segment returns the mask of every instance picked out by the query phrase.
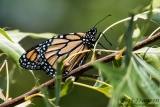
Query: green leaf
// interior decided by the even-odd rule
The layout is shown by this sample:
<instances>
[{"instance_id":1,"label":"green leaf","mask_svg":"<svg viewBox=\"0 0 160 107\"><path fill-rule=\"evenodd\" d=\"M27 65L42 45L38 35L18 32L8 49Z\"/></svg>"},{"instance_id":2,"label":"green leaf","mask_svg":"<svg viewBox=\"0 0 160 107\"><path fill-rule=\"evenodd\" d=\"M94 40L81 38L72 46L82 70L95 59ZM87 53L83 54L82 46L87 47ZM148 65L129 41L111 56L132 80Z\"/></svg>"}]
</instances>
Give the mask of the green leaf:
<instances>
[{"instance_id":1,"label":"green leaf","mask_svg":"<svg viewBox=\"0 0 160 107\"><path fill-rule=\"evenodd\" d=\"M127 23L127 27L125 35L125 40L127 48L125 52L125 64L127 67L130 62L131 55L132 49L132 38L133 30L132 32L133 24L134 14L131 14L131 20Z\"/></svg>"},{"instance_id":2,"label":"green leaf","mask_svg":"<svg viewBox=\"0 0 160 107\"><path fill-rule=\"evenodd\" d=\"M156 69L160 72L160 65L159 67L160 63L160 47L156 48L145 47L145 48L140 49L137 51L134 52L141 54L140 55L145 61Z\"/></svg>"},{"instance_id":3,"label":"green leaf","mask_svg":"<svg viewBox=\"0 0 160 107\"><path fill-rule=\"evenodd\" d=\"M121 35L120 36L117 41L118 45L117 43L117 47L116 50L119 50L122 44L123 46L124 44L124 33Z\"/></svg>"},{"instance_id":4,"label":"green leaf","mask_svg":"<svg viewBox=\"0 0 160 107\"><path fill-rule=\"evenodd\" d=\"M11 37L13 41L18 43L19 41L28 36L35 38L43 38L47 39L51 38L56 35L58 34L50 33L41 33L37 34L35 33L21 32L18 30L12 30L10 31L6 31L6 32L9 36L10 37Z\"/></svg>"},{"instance_id":5,"label":"green leaf","mask_svg":"<svg viewBox=\"0 0 160 107\"><path fill-rule=\"evenodd\" d=\"M160 98L160 93L158 85L157 86L149 76L148 73L149 73L151 77L156 79L159 83L160 81L160 72L159 72L146 63L140 59L135 55L133 55L134 57L134 59L132 63L133 63L134 67L136 70L136 71L140 78L137 83L138 83L139 87L142 88L143 91L147 97L152 99L159 98Z\"/></svg>"},{"instance_id":6,"label":"green leaf","mask_svg":"<svg viewBox=\"0 0 160 107\"><path fill-rule=\"evenodd\" d=\"M11 38L6 34L4 30L0 28L0 33L10 41L13 42Z\"/></svg>"},{"instance_id":7,"label":"green leaf","mask_svg":"<svg viewBox=\"0 0 160 107\"><path fill-rule=\"evenodd\" d=\"M151 21L152 21L157 24L160 25L160 13L157 13L153 15L151 19Z\"/></svg>"},{"instance_id":8,"label":"green leaf","mask_svg":"<svg viewBox=\"0 0 160 107\"><path fill-rule=\"evenodd\" d=\"M159 84L160 80L160 72L157 71L150 66L141 59L140 59L135 55L134 54L132 58L131 56L131 61L129 65L122 69L123 68L112 68L106 64L100 63L95 63L93 64L94 66L102 71L103 75L104 76L106 77L113 87L112 98L109 103L109 106L111 107L116 106L117 100L123 96L125 95L130 97L132 99L140 98L144 98L144 96L149 99L151 99L160 98L160 93L159 89L158 84L154 83L152 79L148 76L150 75L150 76L158 81ZM144 103L143 101L142 103Z\"/></svg>"},{"instance_id":9,"label":"green leaf","mask_svg":"<svg viewBox=\"0 0 160 107\"><path fill-rule=\"evenodd\" d=\"M15 64L20 68L21 68L19 65L19 58L22 54L23 53L25 52L23 48L17 43L13 42L15 43L12 42L2 35L0 35L0 50L2 50L6 55L10 57Z\"/></svg>"},{"instance_id":10,"label":"green leaf","mask_svg":"<svg viewBox=\"0 0 160 107\"><path fill-rule=\"evenodd\" d=\"M159 7L160 5L160 1L158 0L152 0L152 7L155 8ZM145 7L145 9L149 9L150 7L150 3L149 5Z\"/></svg>"},{"instance_id":11,"label":"green leaf","mask_svg":"<svg viewBox=\"0 0 160 107\"><path fill-rule=\"evenodd\" d=\"M73 83L72 78L67 78L60 93L61 98L62 97L66 95L71 92L74 86Z\"/></svg>"},{"instance_id":12,"label":"green leaf","mask_svg":"<svg viewBox=\"0 0 160 107\"><path fill-rule=\"evenodd\" d=\"M160 7L153 9L153 14L151 20L152 21L157 24L160 25Z\"/></svg>"},{"instance_id":13,"label":"green leaf","mask_svg":"<svg viewBox=\"0 0 160 107\"><path fill-rule=\"evenodd\" d=\"M44 88L40 87L39 90L40 88L40 92L44 95L44 98L42 99L44 102L46 106L47 107L52 107L52 105L55 105L50 101L49 97L51 96L47 93L47 88ZM40 86L40 85L39 81L38 84L37 82L38 86Z\"/></svg>"},{"instance_id":14,"label":"green leaf","mask_svg":"<svg viewBox=\"0 0 160 107\"><path fill-rule=\"evenodd\" d=\"M125 59L121 58L118 60L116 60L112 61L113 66L116 68L116 67L120 67L122 65L122 61Z\"/></svg>"},{"instance_id":15,"label":"green leaf","mask_svg":"<svg viewBox=\"0 0 160 107\"><path fill-rule=\"evenodd\" d=\"M57 62L57 70L55 78L55 88L56 86L55 90L56 100L55 104L58 106L59 105L60 95L61 89L62 75L62 70L63 60L59 61L61 62Z\"/></svg>"},{"instance_id":16,"label":"green leaf","mask_svg":"<svg viewBox=\"0 0 160 107\"><path fill-rule=\"evenodd\" d=\"M104 80L104 78L101 71L99 69L98 72L99 77L96 79L99 80L94 84L94 87L99 87L103 85L99 82L98 81L105 81Z\"/></svg>"},{"instance_id":17,"label":"green leaf","mask_svg":"<svg viewBox=\"0 0 160 107\"><path fill-rule=\"evenodd\" d=\"M62 69L61 71L62 63L64 61L61 61L58 65L57 69L57 73L55 79L56 77L55 84L56 88L55 89L55 96L56 94L55 98L50 99L49 101L50 101L52 105L55 105L56 103L56 107L60 104L59 103L60 98L66 95L72 91L73 87L73 83L72 78L67 78L62 88L61 88L62 74ZM55 104L52 102L56 101Z\"/></svg>"},{"instance_id":18,"label":"green leaf","mask_svg":"<svg viewBox=\"0 0 160 107\"><path fill-rule=\"evenodd\" d=\"M136 29L134 29L132 38L137 38L140 34L140 30L138 26L136 26Z\"/></svg>"},{"instance_id":19,"label":"green leaf","mask_svg":"<svg viewBox=\"0 0 160 107\"><path fill-rule=\"evenodd\" d=\"M158 0L153 0L152 3L153 8L156 8L160 6L160 1Z\"/></svg>"},{"instance_id":20,"label":"green leaf","mask_svg":"<svg viewBox=\"0 0 160 107\"><path fill-rule=\"evenodd\" d=\"M93 62L94 67L96 67L96 68L101 70L103 75L109 79L107 80L111 82L111 83L114 87L117 86L122 79L124 74L126 73L122 71L124 70L122 69L114 69L108 66L107 64L95 62L94 64Z\"/></svg>"},{"instance_id":21,"label":"green leaf","mask_svg":"<svg viewBox=\"0 0 160 107\"><path fill-rule=\"evenodd\" d=\"M130 71L134 69L131 69L131 66L132 68L131 63L128 68L129 69L122 69L118 68L116 70L116 68L114 69L110 67L105 64L101 63L94 63L93 65L97 68L101 70L104 75L104 76L108 78L108 81L110 81L112 86L113 86L112 99L110 101L109 106L112 107L116 106L118 99L122 97L125 94L134 96L133 95L137 96L135 95L139 96L135 93L135 90L137 90L135 86L135 82L133 81L132 80L133 76L131 79L130 75L135 75L130 73L135 73Z\"/></svg>"},{"instance_id":22,"label":"green leaf","mask_svg":"<svg viewBox=\"0 0 160 107\"><path fill-rule=\"evenodd\" d=\"M155 80L160 81L160 77L159 79L160 75L160 72L159 72L151 66L149 65L141 59L137 58L139 57L134 56L135 60L136 60L136 64L139 63L141 67L142 65L142 68L146 68L142 71L146 71L149 75L150 74L151 77L157 79Z\"/></svg>"},{"instance_id":23,"label":"green leaf","mask_svg":"<svg viewBox=\"0 0 160 107\"><path fill-rule=\"evenodd\" d=\"M109 97L113 96L111 94L112 87L110 86L105 85L101 85L101 86L96 88L96 90L102 93L108 97Z\"/></svg>"}]
</instances>

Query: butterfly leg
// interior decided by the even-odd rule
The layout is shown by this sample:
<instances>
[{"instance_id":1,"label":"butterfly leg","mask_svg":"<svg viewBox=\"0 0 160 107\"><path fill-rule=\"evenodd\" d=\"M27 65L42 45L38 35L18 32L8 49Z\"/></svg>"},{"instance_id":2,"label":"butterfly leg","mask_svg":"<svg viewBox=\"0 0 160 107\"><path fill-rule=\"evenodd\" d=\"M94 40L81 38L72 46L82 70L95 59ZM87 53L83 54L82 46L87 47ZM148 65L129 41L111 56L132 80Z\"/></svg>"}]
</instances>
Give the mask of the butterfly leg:
<instances>
[{"instance_id":1,"label":"butterfly leg","mask_svg":"<svg viewBox=\"0 0 160 107\"><path fill-rule=\"evenodd\" d=\"M112 46L111 42L110 42L102 32L100 32L97 38L97 41L99 39L101 34L102 34L102 35L108 43Z\"/></svg>"}]
</instances>

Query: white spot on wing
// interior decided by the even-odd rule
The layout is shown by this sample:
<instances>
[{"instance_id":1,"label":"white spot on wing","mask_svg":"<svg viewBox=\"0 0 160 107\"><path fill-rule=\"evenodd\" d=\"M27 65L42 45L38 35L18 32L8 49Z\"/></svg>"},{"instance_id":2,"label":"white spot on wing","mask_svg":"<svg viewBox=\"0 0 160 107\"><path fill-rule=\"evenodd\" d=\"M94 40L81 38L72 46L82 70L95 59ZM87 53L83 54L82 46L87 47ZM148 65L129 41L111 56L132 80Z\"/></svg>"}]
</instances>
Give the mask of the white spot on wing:
<instances>
[{"instance_id":1,"label":"white spot on wing","mask_svg":"<svg viewBox=\"0 0 160 107\"><path fill-rule=\"evenodd\" d=\"M25 58L25 55L23 55L23 58Z\"/></svg>"},{"instance_id":2,"label":"white spot on wing","mask_svg":"<svg viewBox=\"0 0 160 107\"><path fill-rule=\"evenodd\" d=\"M63 35L60 35L60 38L63 38Z\"/></svg>"},{"instance_id":3,"label":"white spot on wing","mask_svg":"<svg viewBox=\"0 0 160 107\"><path fill-rule=\"evenodd\" d=\"M54 36L54 38L57 38L59 36Z\"/></svg>"},{"instance_id":4,"label":"white spot on wing","mask_svg":"<svg viewBox=\"0 0 160 107\"><path fill-rule=\"evenodd\" d=\"M53 39L49 39L49 42L53 41L51 40Z\"/></svg>"}]
</instances>

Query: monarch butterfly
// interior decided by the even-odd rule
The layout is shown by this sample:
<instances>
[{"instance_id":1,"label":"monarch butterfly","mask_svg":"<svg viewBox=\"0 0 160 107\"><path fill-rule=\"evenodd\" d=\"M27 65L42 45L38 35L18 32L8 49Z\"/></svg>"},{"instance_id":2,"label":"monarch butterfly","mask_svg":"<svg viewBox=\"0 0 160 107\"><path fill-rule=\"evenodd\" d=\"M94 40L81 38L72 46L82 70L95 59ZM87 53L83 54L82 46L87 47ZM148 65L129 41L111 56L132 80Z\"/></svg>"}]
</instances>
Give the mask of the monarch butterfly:
<instances>
[{"instance_id":1,"label":"monarch butterfly","mask_svg":"<svg viewBox=\"0 0 160 107\"><path fill-rule=\"evenodd\" d=\"M86 50L92 49L94 46L97 40L95 37L95 36L97 32L97 28L94 27L100 22L106 18L106 17L100 21L91 29L84 33L81 32L73 33L66 34L55 36L35 46L28 50L21 56L19 60L21 67L31 70L42 70L46 72L49 76L54 77L56 72L56 68L57 66L56 62L62 60L63 58L67 59L64 63L69 63L69 66L65 67L63 74L63 76L65 76L73 69L77 67L83 65L86 60L89 54L89 52L87 52L81 53L75 56L69 57L71 58L68 57L76 53ZM107 17L110 16L109 14Z\"/></svg>"}]
</instances>

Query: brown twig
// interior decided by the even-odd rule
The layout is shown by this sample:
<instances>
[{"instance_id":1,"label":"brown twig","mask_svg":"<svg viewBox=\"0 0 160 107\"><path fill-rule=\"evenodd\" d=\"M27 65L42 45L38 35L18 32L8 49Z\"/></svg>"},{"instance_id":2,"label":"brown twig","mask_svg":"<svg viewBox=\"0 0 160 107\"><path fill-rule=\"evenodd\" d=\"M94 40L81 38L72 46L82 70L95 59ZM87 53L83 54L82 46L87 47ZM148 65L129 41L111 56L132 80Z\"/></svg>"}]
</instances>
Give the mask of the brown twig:
<instances>
[{"instance_id":1,"label":"brown twig","mask_svg":"<svg viewBox=\"0 0 160 107\"><path fill-rule=\"evenodd\" d=\"M46 88L50 89L54 87L54 83L55 79L52 79L43 84L41 86L31 90L28 92L20 96L13 99L7 101L1 104L0 103L0 107L12 107L23 102L24 102L24 98L28 96L39 92L39 88L41 88L48 87ZM156 41L160 39L160 32L158 33L153 36L142 41L137 43L134 47L133 50L137 50L143 47ZM92 65L92 63L90 62L88 63L83 65L71 71L71 72L66 76L62 78L65 79L70 76L77 73L84 72L92 68L93 68ZM96 61L102 62L106 62L106 63L114 60L115 56L119 54L119 52L114 52L116 53L113 53L109 55L104 57L97 60Z\"/></svg>"}]
</instances>

